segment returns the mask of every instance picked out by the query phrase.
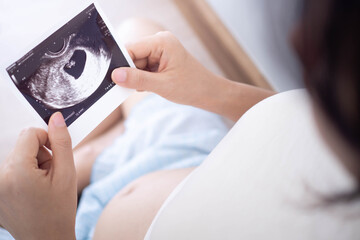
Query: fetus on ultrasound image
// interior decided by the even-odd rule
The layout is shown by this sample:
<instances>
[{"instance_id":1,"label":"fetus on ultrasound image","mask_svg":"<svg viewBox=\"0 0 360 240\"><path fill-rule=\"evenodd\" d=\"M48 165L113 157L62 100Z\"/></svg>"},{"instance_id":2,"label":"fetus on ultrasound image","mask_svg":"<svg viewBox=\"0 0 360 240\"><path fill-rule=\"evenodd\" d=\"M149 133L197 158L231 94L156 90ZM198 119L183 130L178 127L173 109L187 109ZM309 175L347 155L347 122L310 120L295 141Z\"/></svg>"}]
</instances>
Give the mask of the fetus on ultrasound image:
<instances>
[{"instance_id":1,"label":"fetus on ultrasound image","mask_svg":"<svg viewBox=\"0 0 360 240\"><path fill-rule=\"evenodd\" d=\"M86 9L54 33L16 62L7 68L8 73L15 85L32 106L47 123L52 113L58 111L62 112L68 126L73 122L107 92L115 85L111 80L111 71L117 67L129 66L125 58L106 25L93 4Z\"/></svg>"},{"instance_id":2,"label":"fetus on ultrasound image","mask_svg":"<svg viewBox=\"0 0 360 240\"><path fill-rule=\"evenodd\" d=\"M73 106L87 99L100 85L105 77L110 65L111 58L111 54L102 41L93 42L86 36L74 33L61 40L61 48L57 52L49 50L41 57L41 64L31 77L28 78L23 84L29 92L29 94L41 102L50 109L59 109ZM93 45L88 46L89 41Z\"/></svg>"}]
</instances>

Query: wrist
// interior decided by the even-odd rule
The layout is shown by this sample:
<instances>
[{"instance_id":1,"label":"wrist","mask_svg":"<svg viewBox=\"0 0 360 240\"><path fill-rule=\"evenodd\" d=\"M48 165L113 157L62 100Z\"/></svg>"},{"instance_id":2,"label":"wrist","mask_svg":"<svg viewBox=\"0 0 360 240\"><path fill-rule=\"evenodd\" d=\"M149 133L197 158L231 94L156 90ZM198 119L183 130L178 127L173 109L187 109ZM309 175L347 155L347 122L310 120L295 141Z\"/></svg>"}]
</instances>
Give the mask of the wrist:
<instances>
[{"instance_id":1,"label":"wrist","mask_svg":"<svg viewBox=\"0 0 360 240\"><path fill-rule=\"evenodd\" d=\"M197 107L210 111L225 117L233 121L237 121L243 114L253 106L264 99L276 93L275 92L267 90L257 87L233 81L217 75L211 73L211 75L208 75L206 80L203 85L204 86L201 94L199 95L201 99L199 102L200 103Z\"/></svg>"},{"instance_id":2,"label":"wrist","mask_svg":"<svg viewBox=\"0 0 360 240\"><path fill-rule=\"evenodd\" d=\"M234 104L237 101L238 87L235 82L209 72L204 78L204 81L202 85L201 90L198 95L198 99L196 107L198 107L215 113L234 120L233 117L229 116L228 112L230 112L233 110Z\"/></svg>"}]
</instances>

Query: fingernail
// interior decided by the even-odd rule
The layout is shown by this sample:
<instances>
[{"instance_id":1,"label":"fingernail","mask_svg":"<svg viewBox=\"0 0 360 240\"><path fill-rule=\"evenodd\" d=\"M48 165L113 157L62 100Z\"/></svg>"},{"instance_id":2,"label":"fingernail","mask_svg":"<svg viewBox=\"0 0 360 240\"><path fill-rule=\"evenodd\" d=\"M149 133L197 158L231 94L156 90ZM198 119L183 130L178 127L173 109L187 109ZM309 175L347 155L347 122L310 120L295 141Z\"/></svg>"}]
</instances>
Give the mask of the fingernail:
<instances>
[{"instance_id":1,"label":"fingernail","mask_svg":"<svg viewBox=\"0 0 360 240\"><path fill-rule=\"evenodd\" d=\"M51 119L52 123L55 127L65 127L66 125L65 121L62 114L60 112L56 112L52 117Z\"/></svg>"},{"instance_id":2,"label":"fingernail","mask_svg":"<svg viewBox=\"0 0 360 240\"><path fill-rule=\"evenodd\" d=\"M112 74L112 80L116 83L124 83L126 80L127 74L126 70L122 69L115 69Z\"/></svg>"}]
</instances>

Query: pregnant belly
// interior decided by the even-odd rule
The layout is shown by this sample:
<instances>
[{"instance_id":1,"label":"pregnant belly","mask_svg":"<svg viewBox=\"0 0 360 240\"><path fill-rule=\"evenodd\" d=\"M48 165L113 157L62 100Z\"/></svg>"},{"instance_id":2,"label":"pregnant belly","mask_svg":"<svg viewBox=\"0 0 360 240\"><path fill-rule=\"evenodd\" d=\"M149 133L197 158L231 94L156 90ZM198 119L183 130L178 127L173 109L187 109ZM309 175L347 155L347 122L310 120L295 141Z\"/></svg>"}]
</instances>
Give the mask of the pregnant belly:
<instances>
[{"instance_id":1,"label":"pregnant belly","mask_svg":"<svg viewBox=\"0 0 360 240\"><path fill-rule=\"evenodd\" d=\"M93 240L107 239L115 239L120 236L124 239L144 239L145 235L153 220L163 203L178 184L194 170L194 168L188 168L186 169L159 171L146 175L131 183L115 196L110 202L104 210L96 226Z\"/></svg>"}]
</instances>

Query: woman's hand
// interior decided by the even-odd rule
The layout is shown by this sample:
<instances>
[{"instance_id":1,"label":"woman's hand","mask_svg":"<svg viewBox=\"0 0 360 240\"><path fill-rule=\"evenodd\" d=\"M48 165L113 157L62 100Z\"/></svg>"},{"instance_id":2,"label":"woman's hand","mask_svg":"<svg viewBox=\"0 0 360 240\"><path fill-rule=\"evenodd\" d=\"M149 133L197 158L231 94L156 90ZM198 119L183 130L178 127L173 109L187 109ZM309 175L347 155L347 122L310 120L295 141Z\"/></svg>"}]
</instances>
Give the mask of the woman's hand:
<instances>
[{"instance_id":1,"label":"woman's hand","mask_svg":"<svg viewBox=\"0 0 360 240\"><path fill-rule=\"evenodd\" d=\"M76 179L76 174L73 159L71 140L68 131L61 113L55 113L50 120L48 135L45 130L37 129L29 129L25 130L20 134L15 148L6 160L0 165L0 224L12 234L15 239L75 239L75 220L77 200Z\"/></svg>"},{"instance_id":2,"label":"woman's hand","mask_svg":"<svg viewBox=\"0 0 360 240\"><path fill-rule=\"evenodd\" d=\"M141 40L127 45L127 49L137 68L123 68L115 69L112 74L113 81L120 86L135 89L139 91L151 91L169 100L174 102L193 106L217 113L235 121L253 105L267 97L271 96L274 92L243 84L237 83L215 75L209 71L203 66L193 57L185 49L175 36L168 32L161 32Z\"/></svg>"},{"instance_id":3,"label":"woman's hand","mask_svg":"<svg viewBox=\"0 0 360 240\"><path fill-rule=\"evenodd\" d=\"M174 35L168 32L160 32L152 36L146 37L137 42L131 43L126 46L129 53L135 64L138 69L126 68L121 68L114 70L112 77L113 81L121 86L135 89L139 91L150 91L156 93L165 98L173 102L190 105L195 105L204 100L202 97L205 91L213 90L211 87L216 80L215 76L190 55Z\"/></svg>"}]
</instances>

